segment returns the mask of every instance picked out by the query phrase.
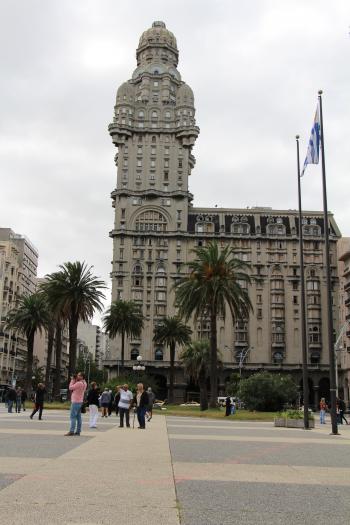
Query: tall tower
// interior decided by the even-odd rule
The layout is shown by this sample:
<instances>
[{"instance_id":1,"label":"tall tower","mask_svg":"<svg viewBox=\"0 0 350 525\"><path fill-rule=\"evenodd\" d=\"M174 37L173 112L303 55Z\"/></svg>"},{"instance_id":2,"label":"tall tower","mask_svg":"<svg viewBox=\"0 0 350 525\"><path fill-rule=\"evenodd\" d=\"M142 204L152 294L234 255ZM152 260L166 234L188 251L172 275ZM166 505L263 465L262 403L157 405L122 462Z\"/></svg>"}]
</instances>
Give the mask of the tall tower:
<instances>
[{"instance_id":1,"label":"tall tower","mask_svg":"<svg viewBox=\"0 0 350 525\"><path fill-rule=\"evenodd\" d=\"M117 93L113 122L109 126L109 132L118 151L115 157L117 169L117 187L111 194L115 211L115 223L111 235L113 242L112 299L134 300L139 303L146 321L142 338L128 342L125 355L126 362L135 359L139 352L148 361L167 361L166 349L155 346L152 340L154 324L163 317L174 313L172 286L184 260L189 206L192 196L188 190L188 178L195 163L192 149L200 129L196 126L193 91L182 79L178 69L178 51L175 37L160 20L142 34L136 53L137 65L131 79L121 85ZM120 341L116 340L115 348L111 348L111 358L120 359Z\"/></svg>"}]
</instances>

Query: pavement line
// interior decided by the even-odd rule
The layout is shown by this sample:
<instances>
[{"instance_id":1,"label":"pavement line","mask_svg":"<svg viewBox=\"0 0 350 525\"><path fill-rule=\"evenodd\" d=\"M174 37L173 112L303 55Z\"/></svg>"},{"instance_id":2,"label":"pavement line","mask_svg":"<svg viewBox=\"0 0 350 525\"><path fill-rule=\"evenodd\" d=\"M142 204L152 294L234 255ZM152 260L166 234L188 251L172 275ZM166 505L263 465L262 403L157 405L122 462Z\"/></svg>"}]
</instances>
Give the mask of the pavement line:
<instances>
[{"instance_id":1,"label":"pavement line","mask_svg":"<svg viewBox=\"0 0 350 525\"><path fill-rule=\"evenodd\" d=\"M279 483L305 485L345 486L350 487L350 468L319 467L303 466L277 465L261 465L226 463L205 463L183 462L174 462L173 465L176 483L179 483L193 480L200 481L230 481L268 483Z\"/></svg>"},{"instance_id":2,"label":"pavement line","mask_svg":"<svg viewBox=\"0 0 350 525\"><path fill-rule=\"evenodd\" d=\"M250 426L242 426L228 425L225 427L222 425L200 425L202 424L194 425L188 425L174 424L168 422L168 428L181 428L188 429L186 428L201 429L215 429L226 430L226 429L234 431L235 430L256 430ZM270 426L260 427L259 426L259 430L267 430L271 431L273 427L272 423ZM276 427L275 431L281 431L292 430L292 431L295 429L287 429L284 427Z\"/></svg>"},{"instance_id":3,"label":"pavement line","mask_svg":"<svg viewBox=\"0 0 350 525\"><path fill-rule=\"evenodd\" d=\"M332 439L324 439L302 438L282 437L284 436L276 437L271 437L249 436L245 435L241 436L232 435L228 436L218 435L204 435L182 434L169 434L169 439L176 440L214 441L221 441L258 442L275 443L280 442L301 444L334 445L350 445L350 439L346 439L334 436Z\"/></svg>"}]
</instances>

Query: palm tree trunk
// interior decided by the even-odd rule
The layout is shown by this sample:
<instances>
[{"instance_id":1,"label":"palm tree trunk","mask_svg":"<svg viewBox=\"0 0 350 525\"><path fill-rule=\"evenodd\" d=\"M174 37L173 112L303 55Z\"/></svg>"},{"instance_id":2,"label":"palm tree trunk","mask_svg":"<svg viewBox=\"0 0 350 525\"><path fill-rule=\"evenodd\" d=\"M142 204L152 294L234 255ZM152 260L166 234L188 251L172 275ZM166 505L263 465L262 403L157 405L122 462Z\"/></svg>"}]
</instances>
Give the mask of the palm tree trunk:
<instances>
[{"instance_id":1,"label":"palm tree trunk","mask_svg":"<svg viewBox=\"0 0 350 525\"><path fill-rule=\"evenodd\" d=\"M46 389L50 388L49 387L50 378L51 366L53 347L54 341L54 337L55 329L53 324L50 324L49 328L48 329L48 336L47 357L46 368L45 377L45 381Z\"/></svg>"},{"instance_id":2,"label":"palm tree trunk","mask_svg":"<svg viewBox=\"0 0 350 525\"><path fill-rule=\"evenodd\" d=\"M125 353L125 333L123 330L121 333L121 366L122 370L124 369Z\"/></svg>"},{"instance_id":3,"label":"palm tree trunk","mask_svg":"<svg viewBox=\"0 0 350 525\"><path fill-rule=\"evenodd\" d=\"M68 380L70 380L70 377L76 372L75 367L76 369L77 346L77 330L79 318L75 315L73 313L69 319L69 361Z\"/></svg>"},{"instance_id":4,"label":"palm tree trunk","mask_svg":"<svg viewBox=\"0 0 350 525\"><path fill-rule=\"evenodd\" d=\"M210 324L211 328L210 343L210 355L211 359L210 368L210 386L211 390L210 403L210 408L216 408L217 402L218 385L217 368L217 318L215 308L212 306L210 309Z\"/></svg>"},{"instance_id":5,"label":"palm tree trunk","mask_svg":"<svg viewBox=\"0 0 350 525\"><path fill-rule=\"evenodd\" d=\"M32 385L33 363L33 357L34 341L35 331L31 331L26 334L27 340L27 357L26 368L25 389L27 393L28 397L29 397Z\"/></svg>"},{"instance_id":6,"label":"palm tree trunk","mask_svg":"<svg viewBox=\"0 0 350 525\"><path fill-rule=\"evenodd\" d=\"M55 351L55 371L53 389L53 395L54 399L60 399L61 381L61 369L62 347L62 328L61 323L57 320L55 334L56 332Z\"/></svg>"},{"instance_id":7,"label":"palm tree trunk","mask_svg":"<svg viewBox=\"0 0 350 525\"><path fill-rule=\"evenodd\" d=\"M169 380L169 390L168 399L170 404L174 403L174 385L175 365L175 345L173 342L170 346L170 359Z\"/></svg>"},{"instance_id":8,"label":"palm tree trunk","mask_svg":"<svg viewBox=\"0 0 350 525\"><path fill-rule=\"evenodd\" d=\"M207 384L205 372L204 374L203 371L200 371L198 378L199 387L200 391L200 410L203 411L208 409L208 399Z\"/></svg>"}]
</instances>

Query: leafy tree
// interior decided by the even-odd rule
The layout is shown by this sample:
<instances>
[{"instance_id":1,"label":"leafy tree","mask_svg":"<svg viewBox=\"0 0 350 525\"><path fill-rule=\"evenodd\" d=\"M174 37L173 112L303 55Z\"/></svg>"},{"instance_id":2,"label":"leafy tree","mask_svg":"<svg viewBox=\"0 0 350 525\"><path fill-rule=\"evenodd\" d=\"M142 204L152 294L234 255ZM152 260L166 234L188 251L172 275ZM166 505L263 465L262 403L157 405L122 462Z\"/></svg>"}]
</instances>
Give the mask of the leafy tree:
<instances>
[{"instance_id":1,"label":"leafy tree","mask_svg":"<svg viewBox=\"0 0 350 525\"><path fill-rule=\"evenodd\" d=\"M54 312L60 315L60 318L68 321L69 331L69 377L74 373L76 366L77 336L77 328L80 320L86 322L92 318L95 310L102 311L102 300L104 297L102 290L106 288L105 283L92 274L92 267L88 267L85 262L75 262L67 262L59 266L60 270L46 276L46 281L42 285L42 289L46 292L50 306Z\"/></svg>"},{"instance_id":2,"label":"leafy tree","mask_svg":"<svg viewBox=\"0 0 350 525\"><path fill-rule=\"evenodd\" d=\"M226 385L226 393L231 396L237 396L241 379L241 376L237 373L232 373L228 382Z\"/></svg>"},{"instance_id":3,"label":"leafy tree","mask_svg":"<svg viewBox=\"0 0 350 525\"><path fill-rule=\"evenodd\" d=\"M159 322L154 328L154 336L153 340L158 344L164 345L169 347L170 353L169 387L169 394L168 398L170 403L174 403L174 383L175 361L175 353L176 345L182 346L189 343L192 330L187 326L177 317L166 317Z\"/></svg>"},{"instance_id":4,"label":"leafy tree","mask_svg":"<svg viewBox=\"0 0 350 525\"><path fill-rule=\"evenodd\" d=\"M34 340L35 334L38 330L40 333L49 326L50 318L46 300L43 294L39 293L35 293L30 296L24 296L20 298L18 307L11 310L8 314L6 322L6 328L16 330L24 334L27 340L27 351L26 374L24 387L28 394L30 393L33 369L33 362Z\"/></svg>"},{"instance_id":5,"label":"leafy tree","mask_svg":"<svg viewBox=\"0 0 350 525\"><path fill-rule=\"evenodd\" d=\"M188 264L190 271L188 275L176 283L176 304L179 309L179 315L187 320L194 314L195 320L208 316L210 321L210 370L211 392L210 407L215 408L218 388L217 361L217 316L225 316L228 307L234 320L247 317L252 307L246 286L251 282L250 276L245 272L250 268L247 264L236 257L233 249L228 246L220 251L216 241L212 241L206 246L194 250L195 260Z\"/></svg>"},{"instance_id":6,"label":"leafy tree","mask_svg":"<svg viewBox=\"0 0 350 525\"><path fill-rule=\"evenodd\" d=\"M281 410L286 403L291 404L297 399L298 389L292 378L288 375L274 374L264 371L253 375L246 379L240 379L239 396L249 410L266 411L272 411Z\"/></svg>"},{"instance_id":7,"label":"leafy tree","mask_svg":"<svg viewBox=\"0 0 350 525\"><path fill-rule=\"evenodd\" d=\"M99 369L95 362L91 353L89 353L87 358L81 354L78 356L77 363L77 370L84 372L87 380L89 379L89 383L95 381L99 385L106 383L107 375L106 371Z\"/></svg>"},{"instance_id":8,"label":"leafy tree","mask_svg":"<svg viewBox=\"0 0 350 525\"><path fill-rule=\"evenodd\" d=\"M103 318L104 328L105 332L108 333L110 338L114 338L119 334L121 337L121 366L124 367L125 357L125 337L134 337L132 338L140 337L143 326L143 317L138 304L132 301L116 300L111 305L106 312Z\"/></svg>"},{"instance_id":9,"label":"leafy tree","mask_svg":"<svg viewBox=\"0 0 350 525\"><path fill-rule=\"evenodd\" d=\"M209 341L205 340L199 340L191 343L181 352L180 359L185 369L185 373L194 379L194 381L198 383L200 391L200 410L203 411L208 409L208 404L207 381L209 374L210 352L210 348Z\"/></svg>"}]
</instances>

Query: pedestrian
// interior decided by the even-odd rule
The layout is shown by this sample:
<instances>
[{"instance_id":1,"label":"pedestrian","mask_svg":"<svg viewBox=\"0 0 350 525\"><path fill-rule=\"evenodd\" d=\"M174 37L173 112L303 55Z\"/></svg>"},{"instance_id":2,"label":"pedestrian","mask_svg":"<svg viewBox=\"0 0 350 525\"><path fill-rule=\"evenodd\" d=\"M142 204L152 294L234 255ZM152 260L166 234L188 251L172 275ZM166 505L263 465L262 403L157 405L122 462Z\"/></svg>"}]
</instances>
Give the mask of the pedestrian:
<instances>
[{"instance_id":1,"label":"pedestrian","mask_svg":"<svg viewBox=\"0 0 350 525\"><path fill-rule=\"evenodd\" d=\"M22 391L20 387L19 386L16 390L16 413L20 413L21 411L21 403Z\"/></svg>"},{"instance_id":2,"label":"pedestrian","mask_svg":"<svg viewBox=\"0 0 350 525\"><path fill-rule=\"evenodd\" d=\"M122 388L119 384L115 389L116 392L114 398L114 403L116 415L117 417L119 413L119 408L120 394L120 389Z\"/></svg>"},{"instance_id":3,"label":"pedestrian","mask_svg":"<svg viewBox=\"0 0 350 525\"><path fill-rule=\"evenodd\" d=\"M228 397L226 397L225 406L226 410L225 411L225 416L229 416L231 413L231 399L228 395Z\"/></svg>"},{"instance_id":4,"label":"pedestrian","mask_svg":"<svg viewBox=\"0 0 350 525\"><path fill-rule=\"evenodd\" d=\"M110 402L111 396L108 389L106 388L105 388L100 397L100 403L102 410L102 416L100 417L108 417L108 409Z\"/></svg>"},{"instance_id":5,"label":"pedestrian","mask_svg":"<svg viewBox=\"0 0 350 525\"><path fill-rule=\"evenodd\" d=\"M21 399L23 411L26 411L25 405L27 398L27 394L24 388L23 390L22 388Z\"/></svg>"},{"instance_id":6,"label":"pedestrian","mask_svg":"<svg viewBox=\"0 0 350 525\"><path fill-rule=\"evenodd\" d=\"M69 385L69 389L71 393L70 423L70 430L65 435L67 436L80 435L82 426L81 410L84 399L84 396L87 386L85 379L85 375L81 372L79 372L72 377Z\"/></svg>"},{"instance_id":7,"label":"pedestrian","mask_svg":"<svg viewBox=\"0 0 350 525\"><path fill-rule=\"evenodd\" d=\"M235 401L232 401L231 408L231 415L234 415L236 411L236 405Z\"/></svg>"},{"instance_id":8,"label":"pedestrian","mask_svg":"<svg viewBox=\"0 0 350 525\"><path fill-rule=\"evenodd\" d=\"M91 385L90 389L87 396L87 401L89 408L89 427L92 428L97 428L97 424L99 405L99 393L96 382L92 382Z\"/></svg>"},{"instance_id":9,"label":"pedestrian","mask_svg":"<svg viewBox=\"0 0 350 525\"><path fill-rule=\"evenodd\" d=\"M15 402L16 403L17 396L16 391L14 388L15 387L10 387L7 394L7 399L8 413L12 413L12 409Z\"/></svg>"},{"instance_id":10,"label":"pedestrian","mask_svg":"<svg viewBox=\"0 0 350 525\"><path fill-rule=\"evenodd\" d=\"M347 425L349 424L344 414L346 409L346 406L344 401L340 396L338 400L339 412L339 423L342 424L343 424L343 419Z\"/></svg>"},{"instance_id":11,"label":"pedestrian","mask_svg":"<svg viewBox=\"0 0 350 525\"><path fill-rule=\"evenodd\" d=\"M35 403L34 408L30 416L30 419L33 419L33 417L39 410L39 414L38 419L42 421L42 415L44 404L44 397L46 390L45 391L45 386L43 383L39 383L35 394L34 403Z\"/></svg>"},{"instance_id":12,"label":"pedestrian","mask_svg":"<svg viewBox=\"0 0 350 525\"><path fill-rule=\"evenodd\" d=\"M320 424L325 424L325 414L326 416L327 405L324 397L322 398L321 398L319 406L320 410Z\"/></svg>"},{"instance_id":13,"label":"pedestrian","mask_svg":"<svg viewBox=\"0 0 350 525\"><path fill-rule=\"evenodd\" d=\"M108 406L108 416L110 417L112 413L114 400L113 394L111 389L109 390L110 400Z\"/></svg>"},{"instance_id":14,"label":"pedestrian","mask_svg":"<svg viewBox=\"0 0 350 525\"><path fill-rule=\"evenodd\" d=\"M119 394L120 392L120 397L118 405L119 409L120 424L119 426L120 428L124 427L124 416L125 414L126 427L129 428L130 426L130 416L129 412L133 398L133 394L129 389L128 384L124 384L122 388L120 389Z\"/></svg>"},{"instance_id":15,"label":"pedestrian","mask_svg":"<svg viewBox=\"0 0 350 525\"><path fill-rule=\"evenodd\" d=\"M144 385L141 383L137 383L137 391L135 397L134 395L133 404L136 408L137 417L139 424L139 429L145 429L145 417L147 408L149 404L149 400L148 393L144 389Z\"/></svg>"},{"instance_id":16,"label":"pedestrian","mask_svg":"<svg viewBox=\"0 0 350 525\"><path fill-rule=\"evenodd\" d=\"M148 387L147 391L149 402L147 408L146 417L147 415L147 419L149 422L152 418L153 414L153 407L155 399L155 395L152 390L151 387Z\"/></svg>"}]
</instances>

